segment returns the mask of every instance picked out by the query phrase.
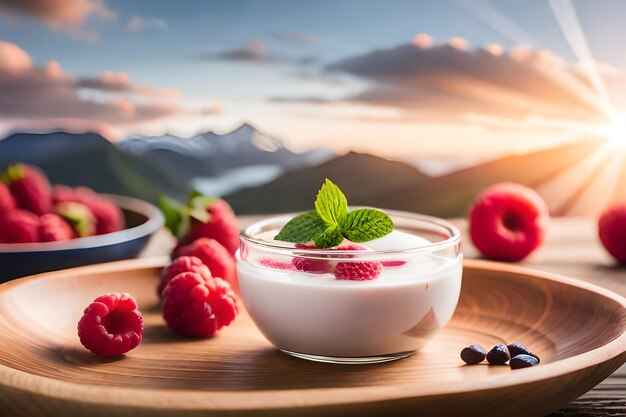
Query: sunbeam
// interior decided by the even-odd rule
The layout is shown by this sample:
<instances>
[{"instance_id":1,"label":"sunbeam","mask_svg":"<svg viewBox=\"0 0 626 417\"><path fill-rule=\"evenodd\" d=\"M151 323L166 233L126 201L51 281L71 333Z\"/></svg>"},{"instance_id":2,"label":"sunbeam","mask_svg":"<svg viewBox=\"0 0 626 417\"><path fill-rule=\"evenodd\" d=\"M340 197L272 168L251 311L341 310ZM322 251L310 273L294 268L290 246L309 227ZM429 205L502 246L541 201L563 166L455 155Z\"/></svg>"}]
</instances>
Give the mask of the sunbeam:
<instances>
[{"instance_id":1,"label":"sunbeam","mask_svg":"<svg viewBox=\"0 0 626 417\"><path fill-rule=\"evenodd\" d=\"M586 74L595 90L600 95L602 106L607 114L611 114L613 110L604 82L599 75L596 62L592 54L581 26L575 9L570 0L550 0L550 5L559 26L564 37L577 59L581 70Z\"/></svg>"}]
</instances>

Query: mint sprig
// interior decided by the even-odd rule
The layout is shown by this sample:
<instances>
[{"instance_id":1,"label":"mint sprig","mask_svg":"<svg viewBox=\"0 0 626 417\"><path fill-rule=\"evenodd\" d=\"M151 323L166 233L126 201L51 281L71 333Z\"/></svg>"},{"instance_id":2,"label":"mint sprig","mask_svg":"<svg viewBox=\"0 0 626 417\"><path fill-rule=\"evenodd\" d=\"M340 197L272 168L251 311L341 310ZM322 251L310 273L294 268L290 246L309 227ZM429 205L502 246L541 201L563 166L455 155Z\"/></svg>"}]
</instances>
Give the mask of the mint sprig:
<instances>
[{"instance_id":1,"label":"mint sprig","mask_svg":"<svg viewBox=\"0 0 626 417\"><path fill-rule=\"evenodd\" d=\"M327 248L340 245L344 238L354 242L361 243L382 237L392 232L395 226L392 220L382 211L368 208L349 211L346 197L336 184L327 179L319 190L315 203L315 211L310 211L295 217L286 224L274 239L295 243L305 243L313 241L318 248Z\"/></svg>"}]
</instances>

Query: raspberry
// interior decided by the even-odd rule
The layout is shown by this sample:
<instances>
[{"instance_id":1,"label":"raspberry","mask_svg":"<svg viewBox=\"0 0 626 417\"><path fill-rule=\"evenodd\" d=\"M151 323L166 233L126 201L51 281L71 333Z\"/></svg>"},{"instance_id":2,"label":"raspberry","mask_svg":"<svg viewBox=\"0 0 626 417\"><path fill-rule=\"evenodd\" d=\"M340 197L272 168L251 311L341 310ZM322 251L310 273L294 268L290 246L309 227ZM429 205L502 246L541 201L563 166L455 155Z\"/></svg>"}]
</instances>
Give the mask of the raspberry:
<instances>
[{"instance_id":1,"label":"raspberry","mask_svg":"<svg viewBox=\"0 0 626 417\"><path fill-rule=\"evenodd\" d=\"M84 314L78 323L78 333L81 343L94 354L102 356L116 356L127 352L138 346L142 339L143 327L143 319L135 300L130 294L122 293L113 293L98 297L85 309Z\"/></svg>"},{"instance_id":2,"label":"raspberry","mask_svg":"<svg viewBox=\"0 0 626 417\"><path fill-rule=\"evenodd\" d=\"M492 259L504 261L519 261L526 257L543 243L546 234L549 217L548 206L534 190L519 184L509 183L498 183L487 188L475 201L470 211L469 218L469 230L472 241L479 251L485 256Z\"/></svg>"},{"instance_id":3,"label":"raspberry","mask_svg":"<svg viewBox=\"0 0 626 417\"><path fill-rule=\"evenodd\" d=\"M618 203L606 209L601 215L598 221L598 233L602 244L613 257L619 262L626 263L626 203Z\"/></svg>"},{"instance_id":4,"label":"raspberry","mask_svg":"<svg viewBox=\"0 0 626 417\"><path fill-rule=\"evenodd\" d=\"M182 335L194 337L209 337L222 328L228 325L235 319L238 312L235 296L227 282L219 278L207 278L197 273L191 272L184 272L173 278L166 286L163 292L163 316L169 328Z\"/></svg>"},{"instance_id":5,"label":"raspberry","mask_svg":"<svg viewBox=\"0 0 626 417\"><path fill-rule=\"evenodd\" d=\"M295 257L292 261L292 263L297 270L310 273L319 274L329 273L333 271L334 265L332 259L341 258L353 258L355 255L339 255L330 256L328 261L320 259L312 259L299 257ZM297 249L318 250L354 251L368 250L366 246L345 240L338 246L333 248L321 249L317 248L315 245L299 244L294 245Z\"/></svg>"},{"instance_id":6,"label":"raspberry","mask_svg":"<svg viewBox=\"0 0 626 417\"><path fill-rule=\"evenodd\" d=\"M219 199L207 199L208 205L206 209L209 215L209 220L206 224L199 221L193 220L189 233L183 240L184 243L188 243L203 237L215 239L226 248L232 256L239 247L239 229L236 217L233 212L230 206L226 201Z\"/></svg>"},{"instance_id":7,"label":"raspberry","mask_svg":"<svg viewBox=\"0 0 626 417\"><path fill-rule=\"evenodd\" d=\"M157 291L160 297L164 288L174 277L183 272L193 272L198 273L207 279L212 277L211 273L207 266L203 264L199 258L192 256L182 256L177 258L163 270L161 279L158 286Z\"/></svg>"},{"instance_id":8,"label":"raspberry","mask_svg":"<svg viewBox=\"0 0 626 417\"><path fill-rule=\"evenodd\" d=\"M29 243L38 242L39 238L39 218L34 214L28 211L17 209L7 213L3 216L0 216L0 243Z\"/></svg>"},{"instance_id":9,"label":"raspberry","mask_svg":"<svg viewBox=\"0 0 626 417\"><path fill-rule=\"evenodd\" d=\"M38 215L42 215L49 212L52 203L50 185L45 175L38 168L19 163L10 166L7 170L5 176L12 193L19 207L32 212Z\"/></svg>"},{"instance_id":10,"label":"raspberry","mask_svg":"<svg viewBox=\"0 0 626 417\"><path fill-rule=\"evenodd\" d=\"M53 191L52 198L55 204L71 202L76 203L80 203L88 207L94 218L94 234L104 234L122 230L125 224L123 213L116 205L87 187L81 187L73 188L62 185L56 185Z\"/></svg>"},{"instance_id":11,"label":"raspberry","mask_svg":"<svg viewBox=\"0 0 626 417\"><path fill-rule=\"evenodd\" d=\"M194 256L200 259L209 269L212 275L226 280L231 285L235 286L237 280L235 260L225 248L216 240L208 238L201 238L188 245L179 248L175 251L175 255L180 256Z\"/></svg>"},{"instance_id":12,"label":"raspberry","mask_svg":"<svg viewBox=\"0 0 626 417\"><path fill-rule=\"evenodd\" d=\"M55 208L55 211L68 222L77 237L86 237L96 235L96 220L94 215L87 205L81 203L70 201L58 203Z\"/></svg>"},{"instance_id":13,"label":"raspberry","mask_svg":"<svg viewBox=\"0 0 626 417\"><path fill-rule=\"evenodd\" d=\"M56 214L49 213L40 217L40 222L38 232L40 242L47 242L62 241L72 239L74 236L74 232L72 228L63 218Z\"/></svg>"},{"instance_id":14,"label":"raspberry","mask_svg":"<svg viewBox=\"0 0 626 417\"><path fill-rule=\"evenodd\" d=\"M4 183L0 182L0 214L3 213L14 210L18 206L8 187Z\"/></svg>"},{"instance_id":15,"label":"raspberry","mask_svg":"<svg viewBox=\"0 0 626 417\"><path fill-rule=\"evenodd\" d=\"M380 275L382 268L382 264L377 261L342 261L337 264L334 273L336 279L341 280L354 280L358 281L371 280L376 278Z\"/></svg>"}]
</instances>

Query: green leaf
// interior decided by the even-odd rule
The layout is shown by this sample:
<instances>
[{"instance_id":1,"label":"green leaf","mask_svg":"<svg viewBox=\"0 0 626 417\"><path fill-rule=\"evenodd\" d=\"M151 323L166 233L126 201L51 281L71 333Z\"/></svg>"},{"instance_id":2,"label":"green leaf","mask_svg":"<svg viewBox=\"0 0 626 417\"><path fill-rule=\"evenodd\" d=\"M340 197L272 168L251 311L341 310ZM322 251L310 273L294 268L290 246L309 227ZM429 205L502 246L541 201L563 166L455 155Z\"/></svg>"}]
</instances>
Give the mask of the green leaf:
<instances>
[{"instance_id":1,"label":"green leaf","mask_svg":"<svg viewBox=\"0 0 626 417\"><path fill-rule=\"evenodd\" d=\"M347 201L345 196L338 186L328 179L327 178L319 191L315 203L315 208L321 219L329 225L338 226L348 213L348 208Z\"/></svg>"},{"instance_id":2,"label":"green leaf","mask_svg":"<svg viewBox=\"0 0 626 417\"><path fill-rule=\"evenodd\" d=\"M183 217L185 217L185 211L182 205L164 195L158 196L158 205L165 219L165 227L171 231L173 235L178 236L181 224L183 221Z\"/></svg>"},{"instance_id":3,"label":"green leaf","mask_svg":"<svg viewBox=\"0 0 626 417\"><path fill-rule=\"evenodd\" d=\"M277 240L298 243L305 243L311 241L324 232L327 227L325 223L315 211L309 211L293 218L282 228L275 238Z\"/></svg>"},{"instance_id":4,"label":"green leaf","mask_svg":"<svg viewBox=\"0 0 626 417\"><path fill-rule=\"evenodd\" d=\"M343 237L341 231L338 227L334 226L330 226L314 239L316 247L321 248L328 248L332 247L337 246L343 241Z\"/></svg>"},{"instance_id":5,"label":"green leaf","mask_svg":"<svg viewBox=\"0 0 626 417\"><path fill-rule=\"evenodd\" d=\"M365 242L379 238L391 233L394 229L394 224L390 217L382 211L373 209L359 209L350 212L345 218L341 225L341 232L348 240L359 243Z\"/></svg>"}]
</instances>

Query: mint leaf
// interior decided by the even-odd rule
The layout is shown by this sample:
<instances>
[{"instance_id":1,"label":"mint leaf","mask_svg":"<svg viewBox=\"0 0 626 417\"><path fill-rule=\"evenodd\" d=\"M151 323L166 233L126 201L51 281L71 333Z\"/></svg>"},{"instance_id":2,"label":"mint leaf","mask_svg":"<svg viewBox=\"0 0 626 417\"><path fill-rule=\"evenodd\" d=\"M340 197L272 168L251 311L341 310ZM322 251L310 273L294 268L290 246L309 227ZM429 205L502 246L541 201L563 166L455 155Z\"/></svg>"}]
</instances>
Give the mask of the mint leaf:
<instances>
[{"instance_id":1,"label":"mint leaf","mask_svg":"<svg viewBox=\"0 0 626 417\"><path fill-rule=\"evenodd\" d=\"M315 207L317 212L323 221L329 225L339 226L341 222L348 212L348 207L346 198L342 191L330 180L326 179L319 191L315 203Z\"/></svg>"},{"instance_id":2,"label":"mint leaf","mask_svg":"<svg viewBox=\"0 0 626 417\"><path fill-rule=\"evenodd\" d=\"M342 233L348 240L359 243L365 242L385 236L394 230L394 224L390 217L382 211L373 209L360 209L349 212L341 224L341 229Z\"/></svg>"},{"instance_id":3,"label":"mint leaf","mask_svg":"<svg viewBox=\"0 0 626 417\"><path fill-rule=\"evenodd\" d=\"M330 226L314 239L314 242L317 248L328 248L332 247L337 246L343 241L343 237L341 231L338 227L334 226Z\"/></svg>"},{"instance_id":4,"label":"mint leaf","mask_svg":"<svg viewBox=\"0 0 626 417\"><path fill-rule=\"evenodd\" d=\"M327 226L317 213L313 211L309 211L290 220L280 231L275 238L277 240L295 243L305 243L313 240L324 232Z\"/></svg>"}]
</instances>

